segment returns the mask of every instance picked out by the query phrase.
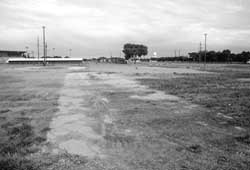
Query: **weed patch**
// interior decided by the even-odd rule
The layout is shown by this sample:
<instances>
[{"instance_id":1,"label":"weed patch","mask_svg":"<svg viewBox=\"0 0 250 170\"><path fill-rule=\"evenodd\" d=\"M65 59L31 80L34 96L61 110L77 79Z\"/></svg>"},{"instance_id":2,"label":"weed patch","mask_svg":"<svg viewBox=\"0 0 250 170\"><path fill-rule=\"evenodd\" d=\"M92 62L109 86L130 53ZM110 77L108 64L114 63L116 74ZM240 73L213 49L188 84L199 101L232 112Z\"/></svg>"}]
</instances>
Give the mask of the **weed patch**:
<instances>
[{"instance_id":1,"label":"weed patch","mask_svg":"<svg viewBox=\"0 0 250 170\"><path fill-rule=\"evenodd\" d=\"M250 73L237 73L232 74L226 73L211 75L187 75L179 78L167 79L137 79L143 84L145 84L155 89L164 91L168 94L176 95L184 99L203 106L208 108L208 112L207 116L214 117L216 113L221 113L232 116L234 120L226 120L228 125L241 126L250 127L250 88L249 90L250 83L237 81L236 79L240 77L250 77Z\"/></svg>"},{"instance_id":2,"label":"weed patch","mask_svg":"<svg viewBox=\"0 0 250 170\"><path fill-rule=\"evenodd\" d=\"M16 126L14 126L14 128L12 123L11 126L5 126L7 133L8 139L1 143L0 150L1 155L0 158L0 165L1 169L6 170L37 170L39 169L34 162L25 158L25 156L31 153L30 147L34 144L34 140L36 140L35 135L33 131L33 128L28 124L23 123L23 124ZM40 140L37 142L41 142Z\"/></svg>"},{"instance_id":3,"label":"weed patch","mask_svg":"<svg viewBox=\"0 0 250 170\"><path fill-rule=\"evenodd\" d=\"M201 153L202 151L202 150L201 146L196 144L197 145L192 145L186 148L189 152L196 153Z\"/></svg>"},{"instance_id":4,"label":"weed patch","mask_svg":"<svg viewBox=\"0 0 250 170\"><path fill-rule=\"evenodd\" d=\"M23 158L19 157L21 156L16 155L14 156L10 156L0 157L0 169L3 170L38 170L40 169L35 163L30 160Z\"/></svg>"},{"instance_id":5,"label":"weed patch","mask_svg":"<svg viewBox=\"0 0 250 170\"><path fill-rule=\"evenodd\" d=\"M0 110L0 114L6 113L10 111L9 109L3 109L5 110Z\"/></svg>"},{"instance_id":6,"label":"weed patch","mask_svg":"<svg viewBox=\"0 0 250 170\"><path fill-rule=\"evenodd\" d=\"M236 137L235 136L236 141L250 145L250 135L249 134L247 135Z\"/></svg>"}]
</instances>

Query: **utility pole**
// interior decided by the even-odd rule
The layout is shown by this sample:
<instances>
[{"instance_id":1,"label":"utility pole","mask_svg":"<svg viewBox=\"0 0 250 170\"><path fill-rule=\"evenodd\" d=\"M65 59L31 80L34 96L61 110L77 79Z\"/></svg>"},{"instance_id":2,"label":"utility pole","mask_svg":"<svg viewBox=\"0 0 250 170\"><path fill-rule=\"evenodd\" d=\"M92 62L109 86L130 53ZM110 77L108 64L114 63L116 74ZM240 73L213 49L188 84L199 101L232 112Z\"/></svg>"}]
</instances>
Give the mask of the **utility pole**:
<instances>
[{"instance_id":1,"label":"utility pole","mask_svg":"<svg viewBox=\"0 0 250 170\"><path fill-rule=\"evenodd\" d=\"M43 51L44 63L43 63L45 67L46 63L46 49L45 36L45 26L42 27L43 31Z\"/></svg>"},{"instance_id":2,"label":"utility pole","mask_svg":"<svg viewBox=\"0 0 250 170\"><path fill-rule=\"evenodd\" d=\"M38 59L38 61L40 57L39 48L39 35L37 38L37 49Z\"/></svg>"},{"instance_id":3,"label":"utility pole","mask_svg":"<svg viewBox=\"0 0 250 170\"><path fill-rule=\"evenodd\" d=\"M201 59L202 47L202 43L200 41L199 48L199 63L201 63Z\"/></svg>"},{"instance_id":4,"label":"utility pole","mask_svg":"<svg viewBox=\"0 0 250 170\"><path fill-rule=\"evenodd\" d=\"M28 51L29 47L28 46L24 47L26 48L26 58L28 58Z\"/></svg>"},{"instance_id":5,"label":"utility pole","mask_svg":"<svg viewBox=\"0 0 250 170\"><path fill-rule=\"evenodd\" d=\"M180 52L181 54L181 50L179 48L179 57L181 57Z\"/></svg>"},{"instance_id":6,"label":"utility pole","mask_svg":"<svg viewBox=\"0 0 250 170\"><path fill-rule=\"evenodd\" d=\"M32 55L32 58L34 58L34 51L31 51Z\"/></svg>"},{"instance_id":7,"label":"utility pole","mask_svg":"<svg viewBox=\"0 0 250 170\"><path fill-rule=\"evenodd\" d=\"M46 48L46 53L45 54L47 60L48 52L48 46L46 41L45 50Z\"/></svg>"},{"instance_id":8,"label":"utility pole","mask_svg":"<svg viewBox=\"0 0 250 170\"><path fill-rule=\"evenodd\" d=\"M174 52L175 54L175 58L177 54L176 55L176 50Z\"/></svg>"},{"instance_id":9,"label":"utility pole","mask_svg":"<svg viewBox=\"0 0 250 170\"><path fill-rule=\"evenodd\" d=\"M205 52L204 65L204 69L206 69L206 60L207 46L207 33L204 34L205 38Z\"/></svg>"},{"instance_id":10,"label":"utility pole","mask_svg":"<svg viewBox=\"0 0 250 170\"><path fill-rule=\"evenodd\" d=\"M72 49L69 49L69 57L71 57L71 53Z\"/></svg>"},{"instance_id":11,"label":"utility pole","mask_svg":"<svg viewBox=\"0 0 250 170\"><path fill-rule=\"evenodd\" d=\"M52 57L56 56L55 55L54 51L55 53L55 48L52 48L53 52Z\"/></svg>"}]
</instances>

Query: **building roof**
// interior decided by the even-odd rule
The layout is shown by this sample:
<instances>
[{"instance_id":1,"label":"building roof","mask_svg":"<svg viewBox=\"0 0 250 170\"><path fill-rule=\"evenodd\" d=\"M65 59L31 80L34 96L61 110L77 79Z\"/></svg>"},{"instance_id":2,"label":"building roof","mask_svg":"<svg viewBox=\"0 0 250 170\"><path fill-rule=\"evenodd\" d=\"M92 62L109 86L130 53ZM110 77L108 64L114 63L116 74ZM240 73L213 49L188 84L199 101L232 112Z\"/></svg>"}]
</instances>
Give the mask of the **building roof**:
<instances>
[{"instance_id":1,"label":"building roof","mask_svg":"<svg viewBox=\"0 0 250 170\"><path fill-rule=\"evenodd\" d=\"M37 63L37 61L41 62L45 60L43 59L45 58L38 58L40 59L36 58L11 58L6 61L8 62L32 62L36 61ZM74 61L83 61L83 59L81 58L46 58L46 60L44 61L50 62L50 61L52 62L61 61L59 62L69 61L67 62Z\"/></svg>"},{"instance_id":2,"label":"building roof","mask_svg":"<svg viewBox=\"0 0 250 170\"><path fill-rule=\"evenodd\" d=\"M0 53L26 53L26 51L21 51L7 50L0 50Z\"/></svg>"}]
</instances>

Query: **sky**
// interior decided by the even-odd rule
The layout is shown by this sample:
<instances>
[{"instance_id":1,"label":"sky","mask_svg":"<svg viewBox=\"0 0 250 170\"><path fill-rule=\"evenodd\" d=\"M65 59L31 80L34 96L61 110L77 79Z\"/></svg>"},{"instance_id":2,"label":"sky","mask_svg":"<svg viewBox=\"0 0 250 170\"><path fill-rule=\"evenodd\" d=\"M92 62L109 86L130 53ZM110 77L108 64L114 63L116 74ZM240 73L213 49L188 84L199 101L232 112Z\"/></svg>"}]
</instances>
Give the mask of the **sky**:
<instances>
[{"instance_id":1,"label":"sky","mask_svg":"<svg viewBox=\"0 0 250 170\"><path fill-rule=\"evenodd\" d=\"M48 46L48 55L60 55L65 56L70 54L69 49L72 49L71 53L71 57L82 57L87 58L105 56L123 56L122 52L123 44L128 43L145 44L149 49L149 57L156 51L158 56L173 56L175 50L181 51L181 55L187 55L189 52L198 51L200 42L202 42L204 49L204 33L208 33L207 42L207 50L216 50L230 49L234 52L240 52L244 50L250 50L250 0L0 0L0 49L5 50L25 50L25 47L29 47L29 51L33 51L37 54L37 36L40 40L40 46L42 43L42 26L46 26L46 39Z\"/></svg>"}]
</instances>

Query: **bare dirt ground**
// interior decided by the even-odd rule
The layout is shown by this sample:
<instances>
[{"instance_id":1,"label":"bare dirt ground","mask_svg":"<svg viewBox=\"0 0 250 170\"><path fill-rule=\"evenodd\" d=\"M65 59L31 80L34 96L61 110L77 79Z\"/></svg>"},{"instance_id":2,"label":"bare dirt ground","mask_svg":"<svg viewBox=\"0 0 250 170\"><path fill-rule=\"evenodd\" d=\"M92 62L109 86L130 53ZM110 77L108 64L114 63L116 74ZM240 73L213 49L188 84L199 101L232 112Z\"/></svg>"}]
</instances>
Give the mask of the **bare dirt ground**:
<instances>
[{"instance_id":1,"label":"bare dirt ground","mask_svg":"<svg viewBox=\"0 0 250 170\"><path fill-rule=\"evenodd\" d=\"M144 170L161 169L179 170L198 169L249 169L250 163L249 129L247 104L238 103L238 98L234 97L236 86L232 81L237 81L245 94L250 93L247 81L250 77L247 73L250 69L240 65L209 65L206 72L201 70L201 66L196 64L156 64L122 65L100 64L86 64L82 66L19 67L2 66L1 71L1 117L0 121L1 127L1 155L0 166L11 169L102 169L119 169L123 170L138 169ZM235 73L229 78L224 77L227 71ZM221 93L224 89L230 96L223 98ZM241 92L242 100L246 100L250 98ZM241 112L241 119L237 117L236 111ZM215 101L216 93L220 98ZM221 99L221 105L217 103ZM234 91L228 88L233 87ZM206 91L206 87L211 91ZM29 110L30 106L34 110Z\"/></svg>"}]
</instances>

